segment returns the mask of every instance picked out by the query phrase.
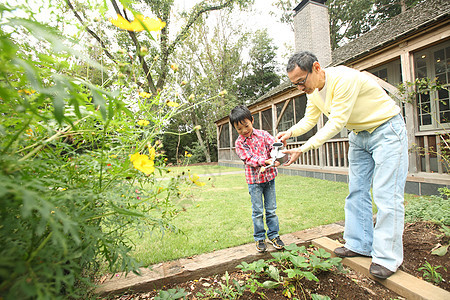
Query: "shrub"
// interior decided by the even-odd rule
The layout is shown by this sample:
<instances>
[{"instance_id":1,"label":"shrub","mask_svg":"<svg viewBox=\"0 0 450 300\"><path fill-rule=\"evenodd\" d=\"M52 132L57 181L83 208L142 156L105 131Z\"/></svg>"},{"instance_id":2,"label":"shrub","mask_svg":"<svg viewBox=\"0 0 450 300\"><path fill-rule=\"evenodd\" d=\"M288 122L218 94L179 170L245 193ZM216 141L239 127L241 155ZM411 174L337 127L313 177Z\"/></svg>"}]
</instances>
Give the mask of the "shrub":
<instances>
[{"instance_id":1,"label":"shrub","mask_svg":"<svg viewBox=\"0 0 450 300\"><path fill-rule=\"evenodd\" d=\"M450 225L450 200L442 192L445 192L445 190L441 191L441 195L442 196L422 196L409 201L405 207L405 222L414 222L422 220L425 221L431 221L439 224Z\"/></svg>"},{"instance_id":2,"label":"shrub","mask_svg":"<svg viewBox=\"0 0 450 300\"><path fill-rule=\"evenodd\" d=\"M121 89L117 83L115 91L107 91L88 82L68 75L67 57L78 55L63 37L51 28L27 19L12 18L0 25L0 190L0 299L52 299L85 298L99 270L137 272L140 264L128 255L134 244L126 237L129 231L175 230L169 223L179 212L175 203L184 197L184 184L194 184L180 177L172 177L165 165L165 156L160 152L161 144L156 138L162 127L176 111L157 95L151 98L133 89ZM13 40L15 30L27 33L29 39ZM0 4L0 16L11 10ZM156 180L155 172L166 179ZM133 112L126 107L133 103ZM32 42L38 38L40 47Z\"/></svg>"}]
</instances>

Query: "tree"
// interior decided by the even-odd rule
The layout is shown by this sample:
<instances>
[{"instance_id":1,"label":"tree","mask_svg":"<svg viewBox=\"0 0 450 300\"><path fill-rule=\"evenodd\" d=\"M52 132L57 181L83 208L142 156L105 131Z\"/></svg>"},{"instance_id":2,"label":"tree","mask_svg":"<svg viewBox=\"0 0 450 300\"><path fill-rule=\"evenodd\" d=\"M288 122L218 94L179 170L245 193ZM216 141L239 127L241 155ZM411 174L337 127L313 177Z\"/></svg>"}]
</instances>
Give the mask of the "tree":
<instances>
[{"instance_id":1,"label":"tree","mask_svg":"<svg viewBox=\"0 0 450 300\"><path fill-rule=\"evenodd\" d=\"M276 65L275 58L278 47L273 44L273 39L269 37L267 30L257 30L253 39L252 40L252 46L249 52L249 73L238 81L238 86L237 95L241 98L242 104L258 98L266 93L280 83L280 77L276 72Z\"/></svg>"},{"instance_id":2,"label":"tree","mask_svg":"<svg viewBox=\"0 0 450 300\"><path fill-rule=\"evenodd\" d=\"M425 0L332 0L325 3L329 6L330 26L331 49L335 49L350 41L355 39L372 29L378 25ZM279 0L273 5L282 10L280 21L284 23L293 24L293 20L294 14L293 10L297 2L293 0Z\"/></svg>"},{"instance_id":3,"label":"tree","mask_svg":"<svg viewBox=\"0 0 450 300\"><path fill-rule=\"evenodd\" d=\"M375 13L379 15L379 23L383 22L405 11L410 8L425 1L426 0L375 0L375 7L376 5Z\"/></svg>"},{"instance_id":4,"label":"tree","mask_svg":"<svg viewBox=\"0 0 450 300\"><path fill-rule=\"evenodd\" d=\"M199 183L170 173L165 167L158 137L162 128L176 111L158 97L143 101L146 95L124 85L119 89L104 89L78 76L71 76L73 56L87 64L93 61L79 53L77 43L68 39L54 27L41 25L33 16L15 17L16 8L0 4L0 116L0 242L1 246L0 299L87 299L93 297L92 290L101 270L111 273L139 271L140 264L131 254L133 244L129 238L129 232L151 232L174 229L169 222L182 211L176 204L183 200L188 186ZM138 106L131 111L126 107L130 98ZM168 180L156 180L155 171L164 177L169 174Z\"/></svg>"},{"instance_id":5,"label":"tree","mask_svg":"<svg viewBox=\"0 0 450 300\"><path fill-rule=\"evenodd\" d=\"M216 141L216 128L213 122L229 112L238 102L235 92L235 81L242 76L243 62L242 54L247 44L247 33L243 30L243 26L233 19L232 15L226 12L217 12L215 16L215 23L210 22L210 26L206 25L203 18L192 29L192 33L183 46L179 49L174 57L179 68L177 81L183 82L181 96L184 101L193 104L192 108L177 117L180 121L174 122L180 124L180 131L185 131L185 126L192 128L198 126L202 128L195 131L197 140L195 144L190 146L191 153L203 153L202 161L212 162L212 153L215 153ZM210 101L198 105L198 100L213 97ZM185 148L179 150L184 153Z\"/></svg>"},{"instance_id":6,"label":"tree","mask_svg":"<svg viewBox=\"0 0 450 300\"><path fill-rule=\"evenodd\" d=\"M423 0L339 0L327 1L329 7L330 17L330 29L332 48L333 50L344 44L359 37L382 23L403 12L419 3L425 1Z\"/></svg>"},{"instance_id":7,"label":"tree","mask_svg":"<svg viewBox=\"0 0 450 300\"><path fill-rule=\"evenodd\" d=\"M373 14L374 0L333 0L327 2L329 8L330 22L330 37L332 49L335 49L344 43L355 39L368 31L376 25L376 19Z\"/></svg>"},{"instance_id":8,"label":"tree","mask_svg":"<svg viewBox=\"0 0 450 300\"><path fill-rule=\"evenodd\" d=\"M172 41L170 38L171 20L174 2L173 0L161 0L157 1L149 0L141 0L139 5L134 5L129 1L120 1L125 4L121 9L115 0L110 0L115 12L126 20L131 20L130 12L137 13L133 8L139 6L141 11L149 10L157 17L166 23L166 26L162 29L159 37L157 49L154 49L154 58L157 54L159 58L158 68L156 68L157 74L153 73L150 68L151 64L145 58L145 53L142 53L142 43L137 34L132 31L127 31L134 49L136 57L140 64L142 69L142 74L145 78L148 89L155 94L164 87L170 68L170 61L175 50L182 45L184 41L188 36L191 29L200 17L210 12L225 9L233 9L234 6L245 7L253 0L205 0L198 3L188 12L183 12L186 21ZM108 46L112 41L105 41L97 34L86 25L87 23L71 0L66 0L67 5L72 10L76 17L89 33L102 45L104 52L112 61L119 62L115 55L111 53Z\"/></svg>"}]
</instances>

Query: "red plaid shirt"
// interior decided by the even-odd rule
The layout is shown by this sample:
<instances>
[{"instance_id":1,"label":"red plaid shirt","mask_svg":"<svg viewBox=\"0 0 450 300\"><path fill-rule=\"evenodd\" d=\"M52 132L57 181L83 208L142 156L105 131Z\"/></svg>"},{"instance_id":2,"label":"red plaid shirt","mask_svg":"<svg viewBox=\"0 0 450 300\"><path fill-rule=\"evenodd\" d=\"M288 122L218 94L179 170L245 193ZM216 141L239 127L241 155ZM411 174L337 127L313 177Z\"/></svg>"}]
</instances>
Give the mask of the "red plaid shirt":
<instances>
[{"instance_id":1,"label":"red plaid shirt","mask_svg":"<svg viewBox=\"0 0 450 300\"><path fill-rule=\"evenodd\" d=\"M270 153L272 149L272 145L275 141L274 137L264 130L253 129L252 135L250 137L246 138L241 135L235 140L235 149L237 154L244 163L245 165L245 170L246 182L249 184L262 183L272 181L277 175L277 169L274 167L269 168L260 173L261 166L266 166L265 161L270 158Z\"/></svg>"}]
</instances>

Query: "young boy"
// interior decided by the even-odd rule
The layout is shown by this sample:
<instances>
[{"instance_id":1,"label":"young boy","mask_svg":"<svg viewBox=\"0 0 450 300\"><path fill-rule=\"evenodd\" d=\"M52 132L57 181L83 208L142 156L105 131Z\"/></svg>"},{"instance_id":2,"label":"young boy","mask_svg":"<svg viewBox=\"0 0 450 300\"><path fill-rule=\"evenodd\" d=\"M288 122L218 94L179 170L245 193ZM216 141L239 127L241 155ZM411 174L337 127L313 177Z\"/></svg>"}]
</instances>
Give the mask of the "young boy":
<instances>
[{"instance_id":1,"label":"young boy","mask_svg":"<svg viewBox=\"0 0 450 300\"><path fill-rule=\"evenodd\" d=\"M258 252L264 252L268 249L265 242L266 236L266 231L264 225L264 210L265 214L266 224L268 228L267 235L270 243L278 250L283 249L284 245L279 236L279 223L278 218L275 212L276 206L275 178L277 174L277 170L275 167L261 168L272 163L270 157L270 153L275 139L266 131L252 128L254 120L248 108L241 105L234 108L230 114L230 122L237 131L239 135L235 143L236 154L241 158L245 165L245 173L252 205L252 217L254 228L254 238L256 242L256 248ZM281 165L277 160L275 166Z\"/></svg>"}]
</instances>

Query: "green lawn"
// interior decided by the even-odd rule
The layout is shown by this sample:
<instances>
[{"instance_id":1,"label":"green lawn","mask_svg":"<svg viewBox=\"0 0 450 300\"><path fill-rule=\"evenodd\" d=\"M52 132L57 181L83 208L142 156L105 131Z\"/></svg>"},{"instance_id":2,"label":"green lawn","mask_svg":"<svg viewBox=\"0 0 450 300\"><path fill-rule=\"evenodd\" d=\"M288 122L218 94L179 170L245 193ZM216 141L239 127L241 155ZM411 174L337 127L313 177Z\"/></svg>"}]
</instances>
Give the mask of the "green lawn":
<instances>
[{"instance_id":1,"label":"green lawn","mask_svg":"<svg viewBox=\"0 0 450 300\"><path fill-rule=\"evenodd\" d=\"M183 203L186 210L175 219L173 224L182 230L184 234L177 234L166 232L163 238L158 234L147 234L142 237L135 236L136 249L133 254L137 259L146 265L226 248L253 242L253 227L251 217L251 204L244 173L240 174L201 177L201 181L207 182L204 187L194 187L192 201ZM277 199L277 213L280 224L280 235L335 222L344 219L344 204L348 189L348 184L298 176L278 175L276 179ZM236 168L228 168L216 166L197 166L188 168L193 173L202 174L219 173L240 170Z\"/></svg>"},{"instance_id":2,"label":"green lawn","mask_svg":"<svg viewBox=\"0 0 450 300\"><path fill-rule=\"evenodd\" d=\"M194 173L201 175L199 174L212 174L237 171L241 171L245 170L243 168L227 167L216 165L197 165L193 166L189 166L169 167L170 171L180 175L183 172L187 173L189 172L193 174Z\"/></svg>"}]
</instances>

